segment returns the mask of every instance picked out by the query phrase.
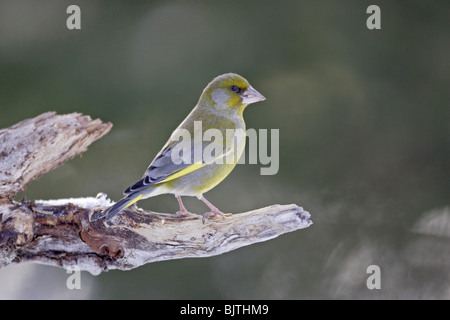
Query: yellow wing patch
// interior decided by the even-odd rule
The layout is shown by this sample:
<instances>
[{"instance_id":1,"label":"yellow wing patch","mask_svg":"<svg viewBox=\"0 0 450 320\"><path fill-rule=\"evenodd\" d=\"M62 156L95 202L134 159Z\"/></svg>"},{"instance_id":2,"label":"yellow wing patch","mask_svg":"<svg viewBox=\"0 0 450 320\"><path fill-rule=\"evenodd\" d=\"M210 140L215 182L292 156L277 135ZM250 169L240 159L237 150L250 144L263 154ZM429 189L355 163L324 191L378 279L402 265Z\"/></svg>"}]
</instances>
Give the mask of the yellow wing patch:
<instances>
[{"instance_id":1,"label":"yellow wing patch","mask_svg":"<svg viewBox=\"0 0 450 320\"><path fill-rule=\"evenodd\" d=\"M195 163L171 175L165 179L157 183L159 184L167 182L175 179L190 173L201 168L202 167L207 165L199 162L197 163Z\"/></svg>"},{"instance_id":2,"label":"yellow wing patch","mask_svg":"<svg viewBox=\"0 0 450 320\"><path fill-rule=\"evenodd\" d=\"M143 195L141 193L140 195L133 199L128 203L127 204L124 208L125 209L132 205L141 199Z\"/></svg>"},{"instance_id":3,"label":"yellow wing patch","mask_svg":"<svg viewBox=\"0 0 450 320\"><path fill-rule=\"evenodd\" d=\"M181 177L199 169L205 166L206 165L213 163L219 159L220 158L228 156L232 151L233 153L233 149L228 150L225 154L220 155L217 157L212 161L205 163L197 162L171 175L165 179L156 184L160 184L171 181L177 178Z\"/></svg>"}]
</instances>

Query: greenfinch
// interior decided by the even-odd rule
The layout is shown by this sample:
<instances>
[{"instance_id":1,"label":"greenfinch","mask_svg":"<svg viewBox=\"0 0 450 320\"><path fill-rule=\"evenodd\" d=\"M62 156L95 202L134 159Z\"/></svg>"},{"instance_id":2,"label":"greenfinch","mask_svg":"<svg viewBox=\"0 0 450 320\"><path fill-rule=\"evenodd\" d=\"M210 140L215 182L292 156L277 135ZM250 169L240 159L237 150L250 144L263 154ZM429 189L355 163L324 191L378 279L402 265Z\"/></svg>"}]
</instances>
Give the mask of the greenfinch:
<instances>
[{"instance_id":1,"label":"greenfinch","mask_svg":"<svg viewBox=\"0 0 450 320\"><path fill-rule=\"evenodd\" d=\"M124 192L123 198L97 216L94 220L105 217L109 220L126 208L142 199L164 194L174 194L178 201L180 209L176 215L190 215L183 204L181 196L194 196L201 200L209 207L210 211L203 215L203 219L217 215L224 214L206 199L203 194L215 187L231 172L244 151L246 138L243 111L249 104L265 100L264 96L254 89L245 78L237 74L227 73L214 78L203 91L196 106L174 132L164 146L151 163L140 180L128 187ZM211 158L205 159L204 153L210 144L204 136L208 131L212 132L217 144L218 148L209 147ZM179 140L184 134L191 137L190 141ZM199 151L201 157L197 157Z\"/></svg>"}]
</instances>

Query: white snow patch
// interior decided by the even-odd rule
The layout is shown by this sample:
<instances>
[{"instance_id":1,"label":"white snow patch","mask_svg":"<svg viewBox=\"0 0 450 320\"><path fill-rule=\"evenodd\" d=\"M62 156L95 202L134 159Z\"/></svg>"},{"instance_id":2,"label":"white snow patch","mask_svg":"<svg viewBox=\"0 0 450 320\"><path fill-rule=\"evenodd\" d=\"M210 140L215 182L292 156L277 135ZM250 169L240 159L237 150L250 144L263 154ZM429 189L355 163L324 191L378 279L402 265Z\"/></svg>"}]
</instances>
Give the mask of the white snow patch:
<instances>
[{"instance_id":1,"label":"white snow patch","mask_svg":"<svg viewBox=\"0 0 450 320\"><path fill-rule=\"evenodd\" d=\"M83 208L92 210L94 209L108 207L115 203L107 197L107 195L103 193L99 193L96 197L91 197L71 198L51 200L36 200L35 203L39 205L46 206L56 206L65 205L69 203Z\"/></svg>"}]
</instances>

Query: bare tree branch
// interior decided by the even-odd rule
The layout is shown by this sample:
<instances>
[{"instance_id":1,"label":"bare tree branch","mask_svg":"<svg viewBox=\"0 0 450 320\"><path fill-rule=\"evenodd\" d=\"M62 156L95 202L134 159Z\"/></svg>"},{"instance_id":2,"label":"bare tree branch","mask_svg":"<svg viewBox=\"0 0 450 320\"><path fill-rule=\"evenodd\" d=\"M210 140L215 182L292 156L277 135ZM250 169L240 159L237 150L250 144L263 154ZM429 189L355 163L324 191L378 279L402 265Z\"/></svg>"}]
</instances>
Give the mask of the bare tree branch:
<instances>
[{"instance_id":1,"label":"bare tree branch","mask_svg":"<svg viewBox=\"0 0 450 320\"><path fill-rule=\"evenodd\" d=\"M0 201L13 198L18 192L23 191L28 184L42 175L56 168L66 161L86 151L90 144L107 133L112 127L112 123L102 123L100 119L94 120L87 116L75 113L64 115L58 115L54 112L48 112L34 118L25 120L9 128L0 130Z\"/></svg>"},{"instance_id":2,"label":"bare tree branch","mask_svg":"<svg viewBox=\"0 0 450 320\"><path fill-rule=\"evenodd\" d=\"M126 210L110 223L100 220L93 222L88 219L95 213L105 209L112 204L103 193L94 198L83 198L16 202L12 200L16 193L23 190L29 182L86 150L88 145L108 132L112 125L78 114L58 115L49 112L32 119L26 120L0 132L0 267L21 263L39 263L64 267L75 266L95 274L114 269L128 270L150 262L191 257L206 257L221 254L243 246L271 239L285 233L308 227L312 224L309 213L295 205L275 205L243 213L217 217L203 223L200 214L181 217L175 215L145 211L134 206Z\"/></svg>"}]
</instances>

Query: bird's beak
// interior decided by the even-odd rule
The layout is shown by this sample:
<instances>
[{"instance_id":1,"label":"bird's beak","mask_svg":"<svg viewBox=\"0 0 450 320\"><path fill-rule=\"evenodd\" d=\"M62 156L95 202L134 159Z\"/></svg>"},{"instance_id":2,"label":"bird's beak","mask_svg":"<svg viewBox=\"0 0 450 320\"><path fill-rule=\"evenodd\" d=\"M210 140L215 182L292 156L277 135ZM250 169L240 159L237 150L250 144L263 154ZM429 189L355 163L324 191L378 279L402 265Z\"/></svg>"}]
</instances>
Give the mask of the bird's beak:
<instances>
[{"instance_id":1,"label":"bird's beak","mask_svg":"<svg viewBox=\"0 0 450 320\"><path fill-rule=\"evenodd\" d=\"M242 93L242 103L247 105L253 103L266 100L266 98L260 93L251 86L249 86L249 88Z\"/></svg>"}]
</instances>

